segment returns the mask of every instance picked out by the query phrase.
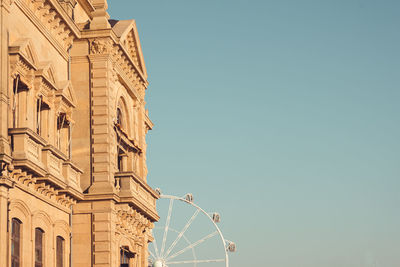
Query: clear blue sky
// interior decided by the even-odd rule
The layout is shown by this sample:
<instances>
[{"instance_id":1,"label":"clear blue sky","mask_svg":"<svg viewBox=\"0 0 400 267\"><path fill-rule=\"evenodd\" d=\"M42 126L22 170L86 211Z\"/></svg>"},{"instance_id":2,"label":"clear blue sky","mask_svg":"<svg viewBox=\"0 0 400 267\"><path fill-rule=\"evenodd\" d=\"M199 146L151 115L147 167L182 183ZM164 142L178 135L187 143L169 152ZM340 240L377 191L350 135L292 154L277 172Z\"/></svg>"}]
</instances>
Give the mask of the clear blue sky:
<instances>
[{"instance_id":1,"label":"clear blue sky","mask_svg":"<svg viewBox=\"0 0 400 267\"><path fill-rule=\"evenodd\" d=\"M400 267L400 1L337 0L333 1L203 0L147 0L143 1L109 1L112 19L136 19L149 77L147 99L150 115L156 126L148 138L149 183L166 193L181 195L188 191L194 194L196 202L206 209L220 211L223 221L221 226L227 238L238 242L238 252L231 257L232 267L255 266L292 267L373 267Z\"/></svg>"}]
</instances>

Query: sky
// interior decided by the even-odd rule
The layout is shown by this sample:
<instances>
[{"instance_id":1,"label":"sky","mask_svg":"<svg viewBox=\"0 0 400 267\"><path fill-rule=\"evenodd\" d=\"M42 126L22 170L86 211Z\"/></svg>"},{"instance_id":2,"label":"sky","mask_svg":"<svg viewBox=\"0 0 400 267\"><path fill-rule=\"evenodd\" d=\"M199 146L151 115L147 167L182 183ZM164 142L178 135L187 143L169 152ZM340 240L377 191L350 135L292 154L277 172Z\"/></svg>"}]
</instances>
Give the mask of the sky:
<instances>
[{"instance_id":1,"label":"sky","mask_svg":"<svg viewBox=\"0 0 400 267\"><path fill-rule=\"evenodd\" d=\"M400 1L312 0L295 1L243 0L177 0L109 1L109 13L113 19L136 19L150 83L146 98L150 116L156 127L148 135L148 183L166 194L181 196L188 192L193 193L195 203L208 211L218 211L221 215L220 227L226 238L237 243L237 252L230 255L230 266L317 267L400 267L400 104L400 15Z\"/></svg>"}]
</instances>

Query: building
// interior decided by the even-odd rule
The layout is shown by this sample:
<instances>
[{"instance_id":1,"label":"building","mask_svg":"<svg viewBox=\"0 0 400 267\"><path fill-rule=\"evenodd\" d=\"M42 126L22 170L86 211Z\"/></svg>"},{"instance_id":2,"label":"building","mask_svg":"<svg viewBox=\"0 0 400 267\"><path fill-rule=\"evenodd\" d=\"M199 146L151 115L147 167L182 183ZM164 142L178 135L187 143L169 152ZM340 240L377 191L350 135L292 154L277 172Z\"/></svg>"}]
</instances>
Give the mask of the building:
<instances>
[{"instance_id":1,"label":"building","mask_svg":"<svg viewBox=\"0 0 400 267\"><path fill-rule=\"evenodd\" d=\"M147 245L152 239L151 230L153 223L159 219L156 210L157 193L147 185L146 148L145 135L153 126L148 116L144 99L148 81L137 30L134 20L118 21L109 19L106 0L0 0L0 41L0 82L1 86L0 117L0 266L31 267L66 267L147 266Z\"/></svg>"}]
</instances>

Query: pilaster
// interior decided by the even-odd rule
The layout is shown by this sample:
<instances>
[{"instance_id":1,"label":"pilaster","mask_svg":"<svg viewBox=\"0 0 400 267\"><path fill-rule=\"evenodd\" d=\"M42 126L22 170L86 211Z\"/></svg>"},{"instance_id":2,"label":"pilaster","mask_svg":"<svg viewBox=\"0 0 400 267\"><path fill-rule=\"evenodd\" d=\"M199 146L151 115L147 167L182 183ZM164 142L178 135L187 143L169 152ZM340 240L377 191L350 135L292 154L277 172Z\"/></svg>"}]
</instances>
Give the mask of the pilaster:
<instances>
[{"instance_id":1,"label":"pilaster","mask_svg":"<svg viewBox=\"0 0 400 267\"><path fill-rule=\"evenodd\" d=\"M8 266L7 258L8 254L7 250L8 244L8 187L1 185L0 186L0 247L3 249L0 249L0 266Z\"/></svg>"},{"instance_id":2,"label":"pilaster","mask_svg":"<svg viewBox=\"0 0 400 267\"><path fill-rule=\"evenodd\" d=\"M111 266L112 261L114 256L111 252L112 246L113 227L112 220L114 205L113 201L107 200L103 201L97 201L92 203L93 215L93 243L94 267L104 267Z\"/></svg>"},{"instance_id":3,"label":"pilaster","mask_svg":"<svg viewBox=\"0 0 400 267\"><path fill-rule=\"evenodd\" d=\"M7 136L8 126L8 114L9 90L9 86L8 53L8 19L10 10L10 6L13 1L9 0L1 0L0 13L0 66L0 119L0 154L10 155L10 147ZM6 157L5 160L10 161L9 157Z\"/></svg>"},{"instance_id":4,"label":"pilaster","mask_svg":"<svg viewBox=\"0 0 400 267\"><path fill-rule=\"evenodd\" d=\"M12 171L12 166L2 162L0 166L1 167L0 172L0 249L0 266L8 266L8 252L6 248L8 247L9 234L8 227L8 209L9 193L9 189L13 184L8 174Z\"/></svg>"},{"instance_id":5,"label":"pilaster","mask_svg":"<svg viewBox=\"0 0 400 267\"><path fill-rule=\"evenodd\" d=\"M111 156L112 144L109 139L112 129L112 122L110 110L109 81L109 69L112 68L112 61L110 55L112 44L111 38L97 38L90 40L90 50L91 54L89 55L90 65L91 87L91 121L92 125L91 130L92 138L91 142L92 150L92 185L88 192L91 194L110 194L115 193L114 178L111 169Z\"/></svg>"}]
</instances>

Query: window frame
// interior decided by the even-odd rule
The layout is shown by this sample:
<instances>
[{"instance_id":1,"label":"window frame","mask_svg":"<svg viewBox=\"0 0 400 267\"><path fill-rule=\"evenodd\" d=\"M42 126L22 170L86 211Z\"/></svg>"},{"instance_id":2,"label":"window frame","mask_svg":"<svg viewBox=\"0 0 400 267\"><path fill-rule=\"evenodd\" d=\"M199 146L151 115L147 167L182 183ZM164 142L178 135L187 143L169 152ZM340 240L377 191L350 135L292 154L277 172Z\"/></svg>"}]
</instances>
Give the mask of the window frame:
<instances>
[{"instance_id":1,"label":"window frame","mask_svg":"<svg viewBox=\"0 0 400 267\"><path fill-rule=\"evenodd\" d=\"M34 259L34 266L37 267L43 267L44 265L44 259L45 259L44 255L45 247L44 249L45 239L45 232L42 228L38 227L36 227L35 230L35 235L34 254L35 252ZM40 241L38 238L40 235ZM40 258L36 258L39 256L40 254ZM40 245L39 247L37 246Z\"/></svg>"},{"instance_id":2,"label":"window frame","mask_svg":"<svg viewBox=\"0 0 400 267\"><path fill-rule=\"evenodd\" d=\"M64 267L65 263L65 239L61 236L58 235L56 238L56 267ZM61 244L61 248L60 249L59 244ZM61 249L61 251L58 250ZM59 243L60 242L62 243Z\"/></svg>"},{"instance_id":3,"label":"window frame","mask_svg":"<svg viewBox=\"0 0 400 267\"><path fill-rule=\"evenodd\" d=\"M129 247L127 246L121 246L120 249L120 267L131 267L132 260L135 256L136 253L130 251Z\"/></svg>"},{"instance_id":4,"label":"window frame","mask_svg":"<svg viewBox=\"0 0 400 267\"><path fill-rule=\"evenodd\" d=\"M12 218L11 223L11 246L10 250L11 258L11 267L20 267L21 265L21 251L22 253L21 246L21 242L22 222L17 218ZM18 225L18 235L15 234L14 230L16 225ZM18 249L15 249L15 244L17 244ZM14 255L16 251L18 251L18 255Z\"/></svg>"}]
</instances>

